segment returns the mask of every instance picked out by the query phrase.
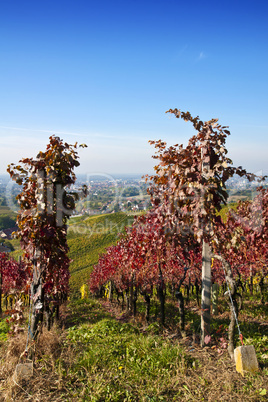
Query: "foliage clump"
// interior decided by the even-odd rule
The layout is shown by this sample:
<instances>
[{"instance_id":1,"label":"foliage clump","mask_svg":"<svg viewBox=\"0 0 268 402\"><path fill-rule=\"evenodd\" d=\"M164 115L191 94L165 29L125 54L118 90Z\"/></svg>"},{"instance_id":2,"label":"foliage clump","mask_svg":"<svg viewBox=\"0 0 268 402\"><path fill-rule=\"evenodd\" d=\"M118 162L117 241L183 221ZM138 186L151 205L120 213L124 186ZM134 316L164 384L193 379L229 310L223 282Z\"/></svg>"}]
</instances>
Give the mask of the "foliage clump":
<instances>
[{"instance_id":1,"label":"foliage clump","mask_svg":"<svg viewBox=\"0 0 268 402\"><path fill-rule=\"evenodd\" d=\"M45 289L50 292L68 292L69 273L68 269L70 261L67 255L68 247L66 239L67 231L66 225L68 217L73 213L76 194L68 192L67 188L74 184L76 179L73 168L79 166L77 144L71 145L62 141L59 137L51 136L45 152L40 152L36 159L30 158L24 158L20 161L21 165L9 164L8 171L11 177L17 184L22 185L22 192L16 197L20 208L17 220L18 230L16 235L20 240L24 261L31 266L35 263L39 265Z\"/></svg>"}]
</instances>

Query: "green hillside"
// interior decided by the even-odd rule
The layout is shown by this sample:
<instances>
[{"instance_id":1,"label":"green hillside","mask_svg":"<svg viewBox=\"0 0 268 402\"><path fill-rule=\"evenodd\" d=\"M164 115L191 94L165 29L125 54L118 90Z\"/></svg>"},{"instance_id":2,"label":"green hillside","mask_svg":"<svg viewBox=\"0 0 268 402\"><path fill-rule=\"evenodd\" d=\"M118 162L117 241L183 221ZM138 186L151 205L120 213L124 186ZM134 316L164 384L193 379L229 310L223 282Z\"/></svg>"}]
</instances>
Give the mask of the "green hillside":
<instances>
[{"instance_id":1,"label":"green hillside","mask_svg":"<svg viewBox=\"0 0 268 402\"><path fill-rule=\"evenodd\" d=\"M104 252L106 248L116 243L118 239L118 234L124 232L124 227L132 224L134 216L120 212L116 213L86 217L85 216L73 218L70 221L68 229L68 244L70 248L69 257L71 258L72 262L70 266L71 277L70 282L71 294L73 295L78 294L81 286L88 281L92 268L98 261L100 255Z\"/></svg>"},{"instance_id":2,"label":"green hillside","mask_svg":"<svg viewBox=\"0 0 268 402\"><path fill-rule=\"evenodd\" d=\"M17 214L11 210L6 206L0 206L0 230L7 229L15 226Z\"/></svg>"}]
</instances>

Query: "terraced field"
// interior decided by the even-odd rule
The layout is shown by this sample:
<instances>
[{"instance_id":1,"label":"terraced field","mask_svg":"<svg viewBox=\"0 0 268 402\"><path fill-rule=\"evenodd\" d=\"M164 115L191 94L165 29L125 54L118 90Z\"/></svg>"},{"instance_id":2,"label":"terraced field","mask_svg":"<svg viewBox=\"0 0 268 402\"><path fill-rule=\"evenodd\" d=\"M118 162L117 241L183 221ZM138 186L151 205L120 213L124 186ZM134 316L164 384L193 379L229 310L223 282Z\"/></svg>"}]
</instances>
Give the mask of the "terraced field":
<instances>
[{"instance_id":1,"label":"terraced field","mask_svg":"<svg viewBox=\"0 0 268 402\"><path fill-rule=\"evenodd\" d=\"M98 261L100 255L104 252L107 247L116 243L118 239L118 235L123 232L125 227L131 225L134 219L134 216L120 212L118 213L109 214L86 217L84 216L72 218L69 223L68 232L68 244L70 248L69 257L73 260L70 266L71 277L70 282L71 294L74 295L78 294L81 286L88 281L90 273L93 267Z\"/></svg>"}]
</instances>

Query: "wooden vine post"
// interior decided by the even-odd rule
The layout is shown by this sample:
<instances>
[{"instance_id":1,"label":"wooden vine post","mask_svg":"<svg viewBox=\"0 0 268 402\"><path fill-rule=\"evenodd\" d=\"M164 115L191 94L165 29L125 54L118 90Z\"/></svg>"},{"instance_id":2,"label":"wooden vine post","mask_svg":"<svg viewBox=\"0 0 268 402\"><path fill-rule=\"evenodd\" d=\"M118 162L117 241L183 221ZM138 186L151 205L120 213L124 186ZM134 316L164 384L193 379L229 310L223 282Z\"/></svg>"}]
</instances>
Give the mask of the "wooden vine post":
<instances>
[{"instance_id":1,"label":"wooden vine post","mask_svg":"<svg viewBox=\"0 0 268 402\"><path fill-rule=\"evenodd\" d=\"M38 333L38 324L43 321L44 303L44 292L42 280L42 274L44 269L42 266L42 256L36 251L35 257L33 261L33 274L31 286L31 298L33 306L32 309L32 313L30 327L30 333L32 338L35 339Z\"/></svg>"},{"instance_id":2,"label":"wooden vine post","mask_svg":"<svg viewBox=\"0 0 268 402\"><path fill-rule=\"evenodd\" d=\"M44 168L38 168L34 174L34 181L36 178L36 209L39 219L46 224L48 222L49 216L53 217L55 227L56 225L61 226L63 222L59 219L59 215L62 217L60 212L62 204L62 199L60 199L63 193L63 185L59 183L53 185L51 182L51 177L48 177ZM44 288L46 269L46 264L44 256L44 252L42 242L36 245L33 261L33 272L31 288L31 299L33 304L30 331L31 336L34 340L38 334L38 324L43 322L44 315L45 311L49 317L51 315L49 307L45 302L45 295ZM37 166L43 161L39 159L32 162ZM50 329L50 320L47 316L48 329ZM72 211L65 211L70 215Z\"/></svg>"},{"instance_id":3,"label":"wooden vine post","mask_svg":"<svg viewBox=\"0 0 268 402\"><path fill-rule=\"evenodd\" d=\"M210 335L210 325L211 315L210 311L211 303L211 249L209 244L204 238L202 241L202 274L201 281L202 279L201 298L201 338L200 342L202 348L205 344L205 337ZM202 174L205 179L208 179L208 174L210 170L210 160L204 161L204 153L202 148L201 152L202 164ZM206 189L204 187L202 190L204 198ZM210 144L206 144L207 147Z\"/></svg>"},{"instance_id":4,"label":"wooden vine post","mask_svg":"<svg viewBox=\"0 0 268 402\"><path fill-rule=\"evenodd\" d=\"M201 346L203 347L205 343L205 336L210 335L210 322L211 316L210 312L211 300L211 250L209 244L203 239L202 250L202 280L201 303Z\"/></svg>"},{"instance_id":5,"label":"wooden vine post","mask_svg":"<svg viewBox=\"0 0 268 402\"><path fill-rule=\"evenodd\" d=\"M40 245L35 247L34 255L32 260L33 266L31 289L32 311L31 321L30 326L30 333L32 338L35 339L38 333L38 324L43 321L44 305L44 291L42 277L45 270L43 259L42 247ZM45 169L38 169L35 173L33 168L33 179L36 180L36 213L40 214L40 218L43 218L46 213L46 204L44 198L45 181L44 179L45 173ZM37 161L33 161L34 165L37 165Z\"/></svg>"}]
</instances>

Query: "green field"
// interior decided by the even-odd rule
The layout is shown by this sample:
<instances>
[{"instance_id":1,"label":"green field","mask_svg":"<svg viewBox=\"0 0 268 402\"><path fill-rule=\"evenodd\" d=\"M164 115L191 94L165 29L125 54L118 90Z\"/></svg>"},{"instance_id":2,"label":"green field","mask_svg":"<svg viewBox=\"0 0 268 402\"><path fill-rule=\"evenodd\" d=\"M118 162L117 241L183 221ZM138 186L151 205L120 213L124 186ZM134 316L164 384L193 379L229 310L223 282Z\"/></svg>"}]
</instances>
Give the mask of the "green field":
<instances>
[{"instance_id":1,"label":"green field","mask_svg":"<svg viewBox=\"0 0 268 402\"><path fill-rule=\"evenodd\" d=\"M133 223L134 216L119 212L118 213L99 215L86 217L84 216L75 218L71 218L69 227L68 228L68 244L70 249L69 256L72 261L70 267L71 276L70 283L71 295L73 296L78 295L81 286L89 280L89 276L93 267L98 261L100 255L104 252L106 248L114 244L118 241L118 235L124 231L125 226L129 226Z\"/></svg>"}]
</instances>

